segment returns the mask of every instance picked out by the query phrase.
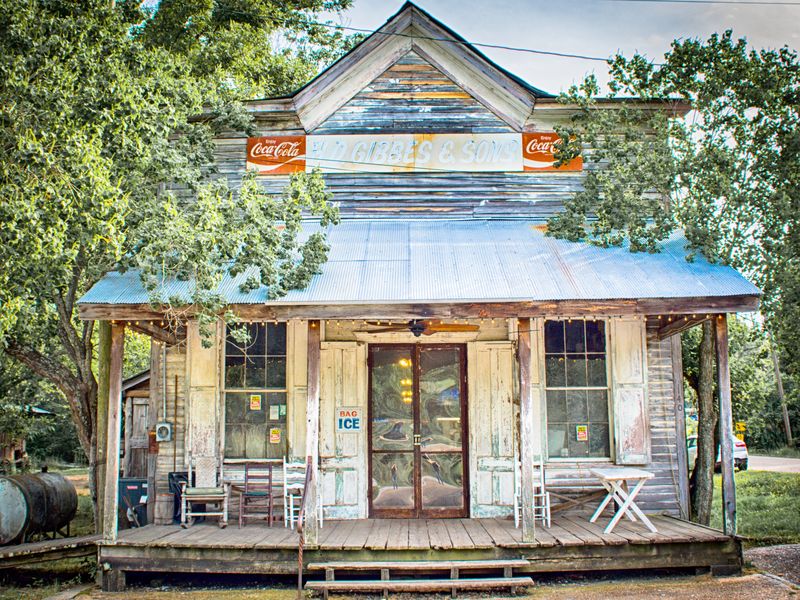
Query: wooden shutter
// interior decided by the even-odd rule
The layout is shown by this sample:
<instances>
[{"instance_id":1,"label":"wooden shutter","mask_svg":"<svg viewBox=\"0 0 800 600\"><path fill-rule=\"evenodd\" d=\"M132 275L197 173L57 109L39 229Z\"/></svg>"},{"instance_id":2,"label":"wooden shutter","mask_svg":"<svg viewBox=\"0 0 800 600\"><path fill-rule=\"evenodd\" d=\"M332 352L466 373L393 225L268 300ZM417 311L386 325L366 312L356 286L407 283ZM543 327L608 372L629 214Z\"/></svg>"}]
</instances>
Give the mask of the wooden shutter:
<instances>
[{"instance_id":1,"label":"wooden shutter","mask_svg":"<svg viewBox=\"0 0 800 600\"><path fill-rule=\"evenodd\" d=\"M213 487L217 485L216 476L216 466L219 452L217 431L219 422L218 381L217 338L219 334L213 339L210 348L203 347L197 321L190 321L187 327L187 372L189 397L188 406L188 447L197 464L196 483L197 487Z\"/></svg>"},{"instance_id":2,"label":"wooden shutter","mask_svg":"<svg viewBox=\"0 0 800 600\"><path fill-rule=\"evenodd\" d=\"M471 516L475 518L506 515L510 514L513 506L514 482L514 465L516 421L513 398L514 382L514 353L512 343L504 341L489 342L472 342L468 344L468 397L469 453Z\"/></svg>"},{"instance_id":3,"label":"wooden shutter","mask_svg":"<svg viewBox=\"0 0 800 600\"><path fill-rule=\"evenodd\" d=\"M614 319L610 320L610 333L612 369L612 387L616 460L617 464L647 464L650 459L650 444L647 408L646 377L646 341L644 319L630 318Z\"/></svg>"},{"instance_id":4,"label":"wooden shutter","mask_svg":"<svg viewBox=\"0 0 800 600\"><path fill-rule=\"evenodd\" d=\"M326 518L338 518L351 519L367 517L367 470L368 466L367 445L367 357L365 344L356 342L323 342L321 346L320 365L320 438L319 445L323 503ZM361 431L356 433L337 433L335 425L336 407L360 407L362 416Z\"/></svg>"}]
</instances>

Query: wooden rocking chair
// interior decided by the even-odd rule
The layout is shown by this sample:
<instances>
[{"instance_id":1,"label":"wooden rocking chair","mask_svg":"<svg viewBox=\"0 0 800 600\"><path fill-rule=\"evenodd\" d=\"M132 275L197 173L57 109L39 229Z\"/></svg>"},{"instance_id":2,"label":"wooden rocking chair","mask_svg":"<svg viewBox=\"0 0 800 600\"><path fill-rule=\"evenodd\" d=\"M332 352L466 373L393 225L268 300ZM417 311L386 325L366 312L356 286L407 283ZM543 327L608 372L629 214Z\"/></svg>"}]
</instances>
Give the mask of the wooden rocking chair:
<instances>
[{"instance_id":1,"label":"wooden rocking chair","mask_svg":"<svg viewBox=\"0 0 800 600\"><path fill-rule=\"evenodd\" d=\"M219 528L227 527L228 513L229 483L223 482L221 461L214 457L205 457L195 458L189 455L188 468L188 482L181 482L181 527L187 528L194 523L194 517L201 516L217 516L219 520ZM207 504L216 505L216 509L208 510ZM200 504L206 509L195 509L195 504ZM216 470L219 464L219 472Z\"/></svg>"}]
</instances>

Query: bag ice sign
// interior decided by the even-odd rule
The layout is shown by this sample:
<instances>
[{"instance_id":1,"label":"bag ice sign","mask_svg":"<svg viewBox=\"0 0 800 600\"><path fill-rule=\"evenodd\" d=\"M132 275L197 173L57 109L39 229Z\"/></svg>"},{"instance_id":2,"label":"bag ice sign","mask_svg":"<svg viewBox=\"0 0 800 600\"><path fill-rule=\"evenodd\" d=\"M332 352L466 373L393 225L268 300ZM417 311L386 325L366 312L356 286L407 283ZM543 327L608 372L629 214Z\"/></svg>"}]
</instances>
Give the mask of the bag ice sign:
<instances>
[{"instance_id":1,"label":"bag ice sign","mask_svg":"<svg viewBox=\"0 0 800 600\"><path fill-rule=\"evenodd\" d=\"M362 420L361 409L357 407L341 407L336 410L336 429L337 433L341 433L360 432L362 427Z\"/></svg>"}]
</instances>

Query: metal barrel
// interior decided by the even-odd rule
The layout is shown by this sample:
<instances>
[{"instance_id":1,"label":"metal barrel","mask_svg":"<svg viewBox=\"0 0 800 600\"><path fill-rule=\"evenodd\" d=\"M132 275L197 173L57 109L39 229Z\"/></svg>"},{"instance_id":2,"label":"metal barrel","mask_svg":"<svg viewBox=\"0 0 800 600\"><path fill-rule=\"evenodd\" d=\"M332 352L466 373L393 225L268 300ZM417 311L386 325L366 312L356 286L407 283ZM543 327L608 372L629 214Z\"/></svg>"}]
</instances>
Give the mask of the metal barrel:
<instances>
[{"instance_id":1,"label":"metal barrel","mask_svg":"<svg viewBox=\"0 0 800 600\"><path fill-rule=\"evenodd\" d=\"M72 483L59 474L51 473L37 473L0 477L0 545L25 542L32 534L44 532L54 532L66 526L76 514L78 502L76 491Z\"/></svg>"}]
</instances>

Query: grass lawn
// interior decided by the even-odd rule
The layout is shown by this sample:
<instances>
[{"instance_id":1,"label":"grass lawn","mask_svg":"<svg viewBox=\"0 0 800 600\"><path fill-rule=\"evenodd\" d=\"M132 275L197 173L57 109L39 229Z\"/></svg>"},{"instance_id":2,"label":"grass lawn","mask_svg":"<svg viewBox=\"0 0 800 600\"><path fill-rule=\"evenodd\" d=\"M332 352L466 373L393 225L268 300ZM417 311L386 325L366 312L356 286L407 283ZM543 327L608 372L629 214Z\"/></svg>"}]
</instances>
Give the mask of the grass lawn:
<instances>
[{"instance_id":1,"label":"grass lawn","mask_svg":"<svg viewBox=\"0 0 800 600\"><path fill-rule=\"evenodd\" d=\"M800 543L800 474L757 471L738 471L735 476L737 503L738 534L748 539L745 545L752 546L792 543ZM715 476L716 487L713 508L712 527L722 529L721 508L721 476Z\"/></svg>"}]
</instances>

